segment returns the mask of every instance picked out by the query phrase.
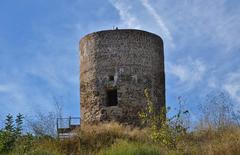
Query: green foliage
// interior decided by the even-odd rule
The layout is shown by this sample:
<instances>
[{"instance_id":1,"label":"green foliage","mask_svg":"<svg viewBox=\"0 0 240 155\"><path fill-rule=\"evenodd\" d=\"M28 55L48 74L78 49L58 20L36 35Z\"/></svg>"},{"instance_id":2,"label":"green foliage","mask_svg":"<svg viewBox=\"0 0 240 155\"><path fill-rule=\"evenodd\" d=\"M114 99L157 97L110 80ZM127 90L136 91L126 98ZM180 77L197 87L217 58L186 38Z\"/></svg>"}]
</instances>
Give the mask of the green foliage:
<instances>
[{"instance_id":1,"label":"green foliage","mask_svg":"<svg viewBox=\"0 0 240 155\"><path fill-rule=\"evenodd\" d=\"M59 142L57 139L55 139L47 137L40 137L32 136L34 135L27 133L29 134L23 135L20 137L15 141L15 145L13 149L9 151L4 153L4 155L6 154L9 155L45 155L62 155Z\"/></svg>"},{"instance_id":2,"label":"green foliage","mask_svg":"<svg viewBox=\"0 0 240 155\"><path fill-rule=\"evenodd\" d=\"M0 132L0 153L7 152L10 150L12 150L14 146L15 140L14 134L8 131L4 131L2 129Z\"/></svg>"},{"instance_id":3,"label":"green foliage","mask_svg":"<svg viewBox=\"0 0 240 155\"><path fill-rule=\"evenodd\" d=\"M11 133L15 132L14 131L14 127L13 116L10 114L9 113L6 117L5 124L5 130Z\"/></svg>"},{"instance_id":4,"label":"green foliage","mask_svg":"<svg viewBox=\"0 0 240 155\"><path fill-rule=\"evenodd\" d=\"M34 141L35 139L33 135L29 133L25 134L27 135L23 135L16 140L15 143L15 149L14 147L13 152L18 152L20 154L25 154L31 150L34 144Z\"/></svg>"},{"instance_id":5,"label":"green foliage","mask_svg":"<svg viewBox=\"0 0 240 155\"><path fill-rule=\"evenodd\" d=\"M9 114L6 117L4 130L1 130L0 133L0 153L9 151L10 150L14 147L15 140L16 138L14 134L14 127L13 116Z\"/></svg>"},{"instance_id":6,"label":"green foliage","mask_svg":"<svg viewBox=\"0 0 240 155\"><path fill-rule=\"evenodd\" d=\"M150 129L151 131L150 136L153 142L159 143L170 148L176 148L178 140L183 137L186 133L187 129L184 125L182 118L183 115L187 115L188 111L186 110L184 111L180 108L177 114L170 118L165 118L167 112L168 112L164 107L161 111L160 114L157 114L153 104L148 93L147 88L145 91L145 95L147 99L147 105L146 110L139 113L139 115L144 125L147 125ZM170 110L170 108L167 109Z\"/></svg>"},{"instance_id":7,"label":"green foliage","mask_svg":"<svg viewBox=\"0 0 240 155\"><path fill-rule=\"evenodd\" d=\"M22 132L23 116L22 114L18 114L16 120L15 119L16 127L14 125L13 116L10 114L9 114L6 116L5 125L4 129L0 130L0 153L8 152L12 150L15 146L15 144L17 140L21 135Z\"/></svg>"},{"instance_id":8,"label":"green foliage","mask_svg":"<svg viewBox=\"0 0 240 155\"><path fill-rule=\"evenodd\" d=\"M15 132L16 136L20 136L22 133L23 127L22 129L23 121L24 117L22 113L21 115L20 112L17 116L17 118L15 120L16 125L15 130Z\"/></svg>"},{"instance_id":9,"label":"green foliage","mask_svg":"<svg viewBox=\"0 0 240 155\"><path fill-rule=\"evenodd\" d=\"M101 155L158 155L163 154L163 151L160 151L160 148L157 146L152 145L143 143L137 143L125 141L121 140L121 141L114 144L111 148L103 150L98 154Z\"/></svg>"}]
</instances>

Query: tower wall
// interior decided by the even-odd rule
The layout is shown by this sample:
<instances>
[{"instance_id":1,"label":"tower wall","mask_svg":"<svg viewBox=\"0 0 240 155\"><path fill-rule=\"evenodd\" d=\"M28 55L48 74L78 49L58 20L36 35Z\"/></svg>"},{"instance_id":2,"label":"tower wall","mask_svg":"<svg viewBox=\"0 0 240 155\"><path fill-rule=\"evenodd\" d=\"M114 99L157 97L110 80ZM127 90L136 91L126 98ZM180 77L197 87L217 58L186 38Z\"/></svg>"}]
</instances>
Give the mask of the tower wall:
<instances>
[{"instance_id":1,"label":"tower wall","mask_svg":"<svg viewBox=\"0 0 240 155\"><path fill-rule=\"evenodd\" d=\"M130 124L139 124L138 112L142 110L146 107L146 98L143 91L147 88L152 101L158 112L165 106L165 87L164 62L163 41L159 36L145 31L128 29L124 29L120 30L110 30L95 32L87 35L80 40L80 57L81 61L80 68L80 85L81 101L81 120L84 122L94 122L112 120Z\"/></svg>"}]
</instances>

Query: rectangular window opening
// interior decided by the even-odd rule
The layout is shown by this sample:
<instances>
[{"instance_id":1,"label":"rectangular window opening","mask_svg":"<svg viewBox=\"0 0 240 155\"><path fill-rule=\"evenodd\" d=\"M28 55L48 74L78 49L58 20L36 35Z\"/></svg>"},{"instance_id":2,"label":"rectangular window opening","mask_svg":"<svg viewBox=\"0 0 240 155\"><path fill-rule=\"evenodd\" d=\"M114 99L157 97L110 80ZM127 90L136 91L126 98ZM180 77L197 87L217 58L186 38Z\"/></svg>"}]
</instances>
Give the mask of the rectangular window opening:
<instances>
[{"instance_id":1,"label":"rectangular window opening","mask_svg":"<svg viewBox=\"0 0 240 155\"><path fill-rule=\"evenodd\" d=\"M117 106L118 102L117 91L117 89L109 89L111 90L107 90L106 93L106 106Z\"/></svg>"},{"instance_id":2,"label":"rectangular window opening","mask_svg":"<svg viewBox=\"0 0 240 155\"><path fill-rule=\"evenodd\" d=\"M109 77L109 81L114 81L114 76L110 75Z\"/></svg>"}]
</instances>

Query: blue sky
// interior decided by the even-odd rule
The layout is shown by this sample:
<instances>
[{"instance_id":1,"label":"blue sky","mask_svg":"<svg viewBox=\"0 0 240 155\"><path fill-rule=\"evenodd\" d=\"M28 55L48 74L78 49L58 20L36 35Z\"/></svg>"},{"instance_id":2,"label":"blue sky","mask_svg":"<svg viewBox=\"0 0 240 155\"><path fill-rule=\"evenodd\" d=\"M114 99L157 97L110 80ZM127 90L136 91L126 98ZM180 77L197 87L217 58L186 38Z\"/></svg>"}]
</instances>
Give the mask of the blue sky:
<instances>
[{"instance_id":1,"label":"blue sky","mask_svg":"<svg viewBox=\"0 0 240 155\"><path fill-rule=\"evenodd\" d=\"M227 92L231 98L236 110L240 108L240 41L239 37L240 31L240 1L236 0L183 0L179 1L173 0L59 0L41 0L37 1L29 0L2 0L0 3L0 108L0 120L8 113L15 114L19 112L29 115L37 111L50 111L54 110L54 101L57 100L63 105L64 116L79 116L80 103L79 90L79 39L90 32L106 29L112 29L113 25L122 28L134 28L141 29L155 33L159 35L163 38L165 47L165 59L167 99L168 106L177 107L177 96L184 96L187 106L191 113L193 120L197 115L198 108L199 103L204 102L206 94L214 90L219 90Z\"/></svg>"}]
</instances>

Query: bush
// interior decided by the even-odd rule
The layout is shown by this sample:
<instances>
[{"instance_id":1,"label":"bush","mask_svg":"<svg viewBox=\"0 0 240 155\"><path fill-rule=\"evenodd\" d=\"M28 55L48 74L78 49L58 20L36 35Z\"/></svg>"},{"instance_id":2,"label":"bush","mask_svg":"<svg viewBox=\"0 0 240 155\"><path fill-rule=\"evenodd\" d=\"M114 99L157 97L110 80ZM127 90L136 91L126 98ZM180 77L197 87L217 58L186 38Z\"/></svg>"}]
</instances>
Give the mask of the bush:
<instances>
[{"instance_id":1,"label":"bush","mask_svg":"<svg viewBox=\"0 0 240 155\"><path fill-rule=\"evenodd\" d=\"M158 143L167 147L177 149L177 144L180 139L186 135L188 127L186 127L183 118L185 118L184 116L188 114L188 111L180 108L177 114L170 118L166 118L166 115L167 111L164 107L160 113L161 114L156 114L153 103L152 102L149 96L147 89L145 91L145 95L147 99L147 106L145 110L139 113L139 116L142 120L143 124L149 127L150 131L150 137L153 142ZM178 103L181 104L181 101Z\"/></svg>"},{"instance_id":2,"label":"bush","mask_svg":"<svg viewBox=\"0 0 240 155\"><path fill-rule=\"evenodd\" d=\"M0 153L8 152L9 151L13 149L14 148L15 138L14 134L8 131L0 131Z\"/></svg>"}]
</instances>

